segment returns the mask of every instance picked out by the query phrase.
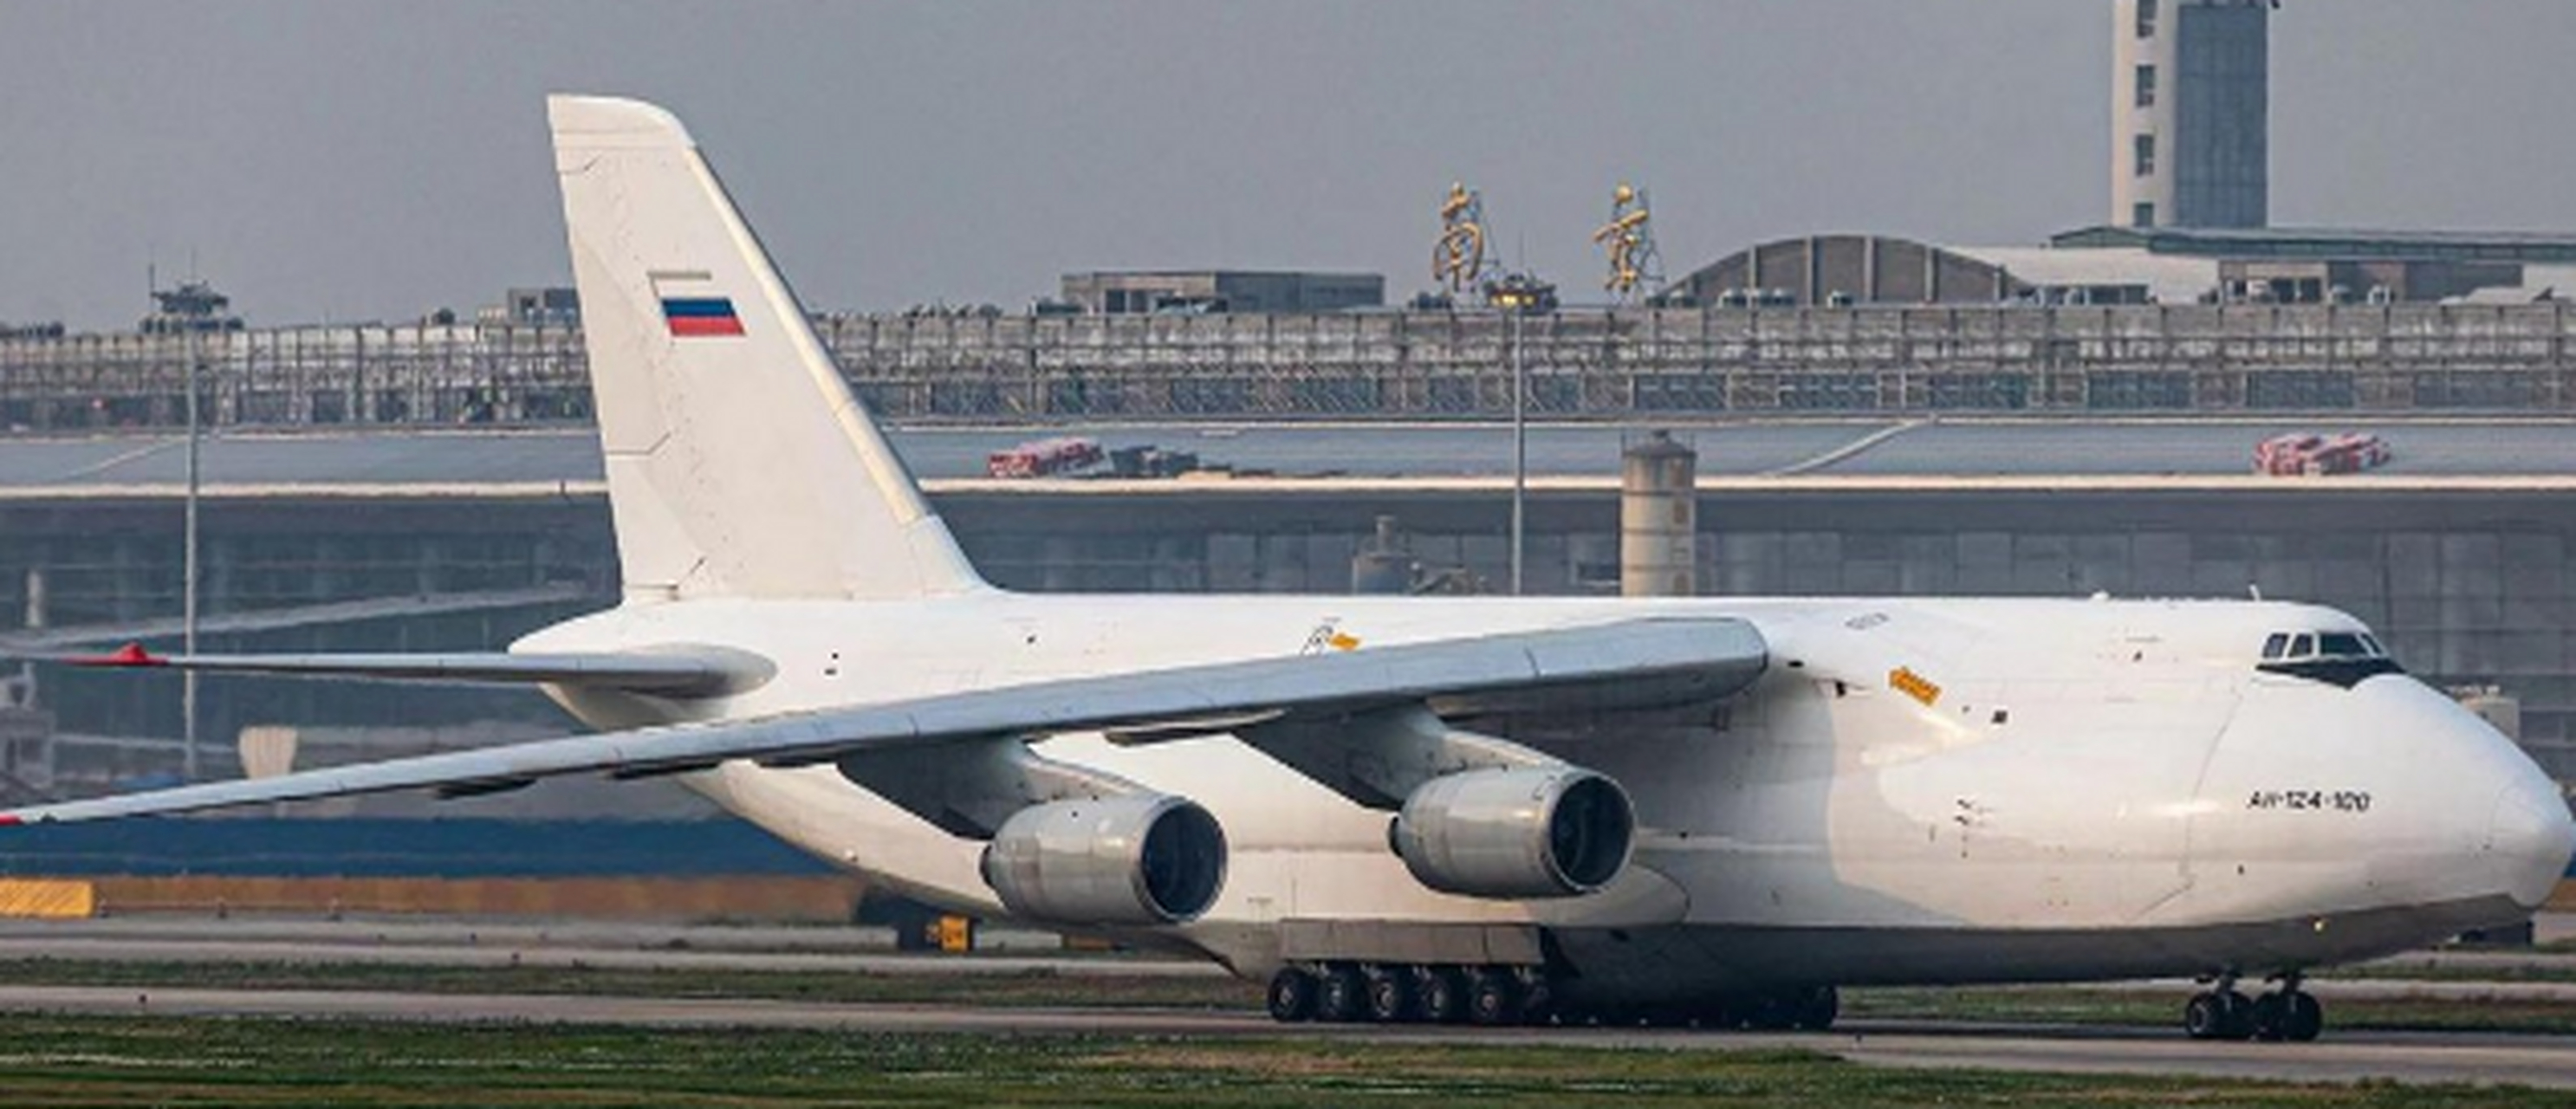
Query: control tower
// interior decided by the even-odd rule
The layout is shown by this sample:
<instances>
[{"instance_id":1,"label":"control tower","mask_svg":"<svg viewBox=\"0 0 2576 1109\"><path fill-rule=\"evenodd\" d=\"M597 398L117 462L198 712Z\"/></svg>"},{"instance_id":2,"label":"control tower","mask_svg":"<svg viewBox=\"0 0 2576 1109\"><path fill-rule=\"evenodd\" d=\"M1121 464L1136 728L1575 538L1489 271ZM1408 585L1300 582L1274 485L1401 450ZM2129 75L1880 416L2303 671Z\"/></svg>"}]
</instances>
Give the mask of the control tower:
<instances>
[{"instance_id":1,"label":"control tower","mask_svg":"<svg viewBox=\"0 0 2576 1109\"><path fill-rule=\"evenodd\" d=\"M2117 0L2114 30L2112 224L2139 227L2262 227L2268 222L2268 19L2279 0Z\"/></svg>"}]
</instances>

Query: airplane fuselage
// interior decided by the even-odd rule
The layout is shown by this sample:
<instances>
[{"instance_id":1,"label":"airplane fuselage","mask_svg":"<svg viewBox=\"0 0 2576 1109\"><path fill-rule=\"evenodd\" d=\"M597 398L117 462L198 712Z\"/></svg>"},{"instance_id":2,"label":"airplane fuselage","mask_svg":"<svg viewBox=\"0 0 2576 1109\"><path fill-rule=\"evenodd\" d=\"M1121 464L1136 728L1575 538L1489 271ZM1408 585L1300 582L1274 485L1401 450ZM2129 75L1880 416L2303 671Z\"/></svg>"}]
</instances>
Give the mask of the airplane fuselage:
<instances>
[{"instance_id":1,"label":"airplane fuselage","mask_svg":"<svg viewBox=\"0 0 2576 1109\"><path fill-rule=\"evenodd\" d=\"M1639 827L1632 864L1608 889L1572 899L1510 901L1448 896L1420 885L1386 846L1389 814L1364 808L1225 735L1127 747L1090 735L1054 737L1038 749L1200 802L1223 824L1231 850L1223 894L1200 919L1144 937L1201 951L1250 976L1279 965L1285 921L1365 921L1393 927L1522 922L1542 926L1580 991L1642 999L1780 984L2050 980L2301 968L2396 950L2519 916L2546 896L2566 858L2566 821L2555 788L2503 735L2403 673L2318 675L2262 664L2271 635L2365 631L2333 610L2262 602L1860 599L1638 601L1268 597L1091 597L993 594L925 602L698 602L631 605L530 636L516 650L628 650L659 645L724 646L771 659L776 676L737 697L699 702L559 691L570 709L599 728L748 716L1169 666L1571 626L1654 613L1736 616L1770 644L1770 666L1752 688L1718 701L1508 720L1503 734L1617 779L1634 797ZM982 843L942 831L824 767L776 770L738 762L688 779L695 789L790 841L911 896L964 913L1002 914L976 867Z\"/></svg>"}]
</instances>

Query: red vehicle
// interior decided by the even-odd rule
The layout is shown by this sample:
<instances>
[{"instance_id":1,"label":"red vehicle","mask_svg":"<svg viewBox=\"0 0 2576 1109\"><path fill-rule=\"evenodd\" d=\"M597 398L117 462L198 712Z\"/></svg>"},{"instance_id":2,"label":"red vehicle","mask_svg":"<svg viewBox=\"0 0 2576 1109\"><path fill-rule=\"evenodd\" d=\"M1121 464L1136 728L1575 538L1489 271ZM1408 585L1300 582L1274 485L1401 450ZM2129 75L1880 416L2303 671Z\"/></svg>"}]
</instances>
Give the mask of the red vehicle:
<instances>
[{"instance_id":1,"label":"red vehicle","mask_svg":"<svg viewBox=\"0 0 2576 1109\"><path fill-rule=\"evenodd\" d=\"M1029 442L988 455L988 472L991 477L1007 479L1036 478L1067 474L1099 464L1106 456L1096 441L1080 437L1061 437Z\"/></svg>"},{"instance_id":2,"label":"red vehicle","mask_svg":"<svg viewBox=\"0 0 2576 1109\"><path fill-rule=\"evenodd\" d=\"M2393 457L2388 444L2377 435L2349 432L2335 435L2300 433L2279 435L2259 442L2254 450L2254 468L2256 473L2286 476L2328 475L2357 473L2384 465Z\"/></svg>"}]
</instances>

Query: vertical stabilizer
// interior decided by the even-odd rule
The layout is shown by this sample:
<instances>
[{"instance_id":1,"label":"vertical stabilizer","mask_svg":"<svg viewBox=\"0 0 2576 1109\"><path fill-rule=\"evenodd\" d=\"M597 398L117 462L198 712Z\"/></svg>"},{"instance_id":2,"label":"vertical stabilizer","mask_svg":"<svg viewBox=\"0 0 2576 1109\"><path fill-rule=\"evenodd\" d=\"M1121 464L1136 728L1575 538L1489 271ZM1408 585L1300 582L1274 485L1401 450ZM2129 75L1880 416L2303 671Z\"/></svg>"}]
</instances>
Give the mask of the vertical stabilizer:
<instances>
[{"instance_id":1,"label":"vertical stabilizer","mask_svg":"<svg viewBox=\"0 0 2576 1109\"><path fill-rule=\"evenodd\" d=\"M847 387L793 295L677 118L650 104L607 97L551 96L550 119L626 593L630 600L701 597L892 599L966 592L984 587L887 442Z\"/></svg>"}]
</instances>

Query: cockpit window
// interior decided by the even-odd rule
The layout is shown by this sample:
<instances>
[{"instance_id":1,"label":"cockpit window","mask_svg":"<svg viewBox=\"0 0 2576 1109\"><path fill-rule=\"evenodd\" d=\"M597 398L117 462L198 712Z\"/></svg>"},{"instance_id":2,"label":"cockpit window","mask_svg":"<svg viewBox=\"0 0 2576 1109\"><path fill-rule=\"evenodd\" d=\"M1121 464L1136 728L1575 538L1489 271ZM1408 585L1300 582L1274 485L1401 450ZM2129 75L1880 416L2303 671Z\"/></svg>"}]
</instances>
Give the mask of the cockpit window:
<instances>
[{"instance_id":1,"label":"cockpit window","mask_svg":"<svg viewBox=\"0 0 2576 1109\"><path fill-rule=\"evenodd\" d=\"M2266 662L2297 661L2320 658L2384 658L2388 653L2375 638L2367 633L2326 631L2303 633L2271 633L2265 641L2262 650L2262 659Z\"/></svg>"},{"instance_id":2,"label":"cockpit window","mask_svg":"<svg viewBox=\"0 0 2576 1109\"><path fill-rule=\"evenodd\" d=\"M2321 681L2348 688L2373 675L2404 672L2375 637L2363 631L2271 632L2263 642L2260 669L2264 672Z\"/></svg>"}]
</instances>

